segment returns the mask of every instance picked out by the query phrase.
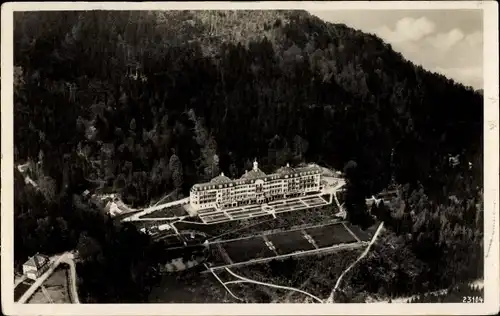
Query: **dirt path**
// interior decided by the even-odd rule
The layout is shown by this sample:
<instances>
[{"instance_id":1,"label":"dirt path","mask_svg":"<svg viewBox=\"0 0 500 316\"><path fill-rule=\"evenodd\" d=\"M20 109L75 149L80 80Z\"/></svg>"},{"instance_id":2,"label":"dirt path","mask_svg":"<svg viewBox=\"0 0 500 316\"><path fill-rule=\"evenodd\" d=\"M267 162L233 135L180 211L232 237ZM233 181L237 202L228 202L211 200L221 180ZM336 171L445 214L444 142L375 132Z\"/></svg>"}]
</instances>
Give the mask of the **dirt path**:
<instances>
[{"instance_id":1,"label":"dirt path","mask_svg":"<svg viewBox=\"0 0 500 316\"><path fill-rule=\"evenodd\" d=\"M252 280L236 274L228 268L225 268L226 271L236 278L246 282L255 284L260 285L287 290L301 293L319 302L319 303L323 303L323 300L309 293L299 289L291 287L278 285Z\"/></svg>"},{"instance_id":2,"label":"dirt path","mask_svg":"<svg viewBox=\"0 0 500 316\"><path fill-rule=\"evenodd\" d=\"M329 297L326 302L329 303L334 303L334 295L342 280L342 279L347 273L349 271L361 260L366 256L371 248L372 245L374 244L378 237L383 227L383 222L382 222L377 229L372 239L365 250L356 261L351 264L339 277Z\"/></svg>"},{"instance_id":3,"label":"dirt path","mask_svg":"<svg viewBox=\"0 0 500 316\"><path fill-rule=\"evenodd\" d=\"M205 266L213 275L221 284L232 297L239 301L244 301L243 299L237 296L227 287L226 282L223 282L215 272L205 264Z\"/></svg>"}]
</instances>

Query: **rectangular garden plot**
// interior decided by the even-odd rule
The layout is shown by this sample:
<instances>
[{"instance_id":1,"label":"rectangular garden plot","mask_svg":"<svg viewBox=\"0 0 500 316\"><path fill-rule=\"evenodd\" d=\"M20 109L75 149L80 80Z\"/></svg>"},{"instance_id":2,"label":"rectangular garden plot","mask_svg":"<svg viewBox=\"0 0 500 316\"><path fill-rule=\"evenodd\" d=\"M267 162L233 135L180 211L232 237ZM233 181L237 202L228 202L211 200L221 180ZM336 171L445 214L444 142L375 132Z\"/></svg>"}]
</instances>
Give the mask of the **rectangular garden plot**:
<instances>
[{"instance_id":1,"label":"rectangular garden plot","mask_svg":"<svg viewBox=\"0 0 500 316\"><path fill-rule=\"evenodd\" d=\"M272 201L274 202L269 202L268 205L274 206L283 204L286 202L282 201Z\"/></svg>"},{"instance_id":2,"label":"rectangular garden plot","mask_svg":"<svg viewBox=\"0 0 500 316\"><path fill-rule=\"evenodd\" d=\"M320 200L320 201L322 200L320 196L316 195L312 196L307 196L303 198L302 199L302 200L307 202Z\"/></svg>"},{"instance_id":3,"label":"rectangular garden plot","mask_svg":"<svg viewBox=\"0 0 500 316\"><path fill-rule=\"evenodd\" d=\"M284 204L291 207L298 206L303 206L304 204L299 200L296 200L292 201L288 201Z\"/></svg>"},{"instance_id":4,"label":"rectangular garden plot","mask_svg":"<svg viewBox=\"0 0 500 316\"><path fill-rule=\"evenodd\" d=\"M318 227L305 230L315 241L318 246L322 248L331 246L336 244L349 243L356 242L357 241L346 229L342 224L333 224L328 226Z\"/></svg>"},{"instance_id":5,"label":"rectangular garden plot","mask_svg":"<svg viewBox=\"0 0 500 316\"><path fill-rule=\"evenodd\" d=\"M290 209L290 206L289 206L285 204L281 204L279 205L274 205L273 208L277 211L287 210Z\"/></svg>"},{"instance_id":6,"label":"rectangular garden plot","mask_svg":"<svg viewBox=\"0 0 500 316\"><path fill-rule=\"evenodd\" d=\"M269 235L267 237L273 244L280 255L284 255L300 251L312 250L316 248L308 241L300 230L293 231L280 233Z\"/></svg>"},{"instance_id":7,"label":"rectangular garden plot","mask_svg":"<svg viewBox=\"0 0 500 316\"><path fill-rule=\"evenodd\" d=\"M221 245L234 263L248 261L253 259L257 259L270 257L277 256L274 252L270 250L261 237L254 237L246 239L242 239L234 241L222 243Z\"/></svg>"},{"instance_id":8,"label":"rectangular garden plot","mask_svg":"<svg viewBox=\"0 0 500 316\"><path fill-rule=\"evenodd\" d=\"M205 214L212 213L217 211L217 209L213 208L208 208L206 209L202 209L198 210L198 214Z\"/></svg>"},{"instance_id":9,"label":"rectangular garden plot","mask_svg":"<svg viewBox=\"0 0 500 316\"><path fill-rule=\"evenodd\" d=\"M242 214L237 214L232 217L236 220L240 220L250 218L258 217L268 214L264 212L254 212L250 213Z\"/></svg>"},{"instance_id":10,"label":"rectangular garden plot","mask_svg":"<svg viewBox=\"0 0 500 316\"><path fill-rule=\"evenodd\" d=\"M306 199L304 199L304 201L305 203L312 207L313 206L317 206L329 204L326 201L321 198L317 197L314 198Z\"/></svg>"},{"instance_id":11,"label":"rectangular garden plot","mask_svg":"<svg viewBox=\"0 0 500 316\"><path fill-rule=\"evenodd\" d=\"M257 215L265 214L261 207L258 207L254 208L247 208L240 210L232 212L228 212L228 214L234 218L234 219L251 217L250 215L254 216L255 215L259 216Z\"/></svg>"},{"instance_id":12,"label":"rectangular garden plot","mask_svg":"<svg viewBox=\"0 0 500 316\"><path fill-rule=\"evenodd\" d=\"M371 235L368 231L362 231L360 227L352 225L348 223L345 223L346 227L350 229L361 241L370 241L372 237L372 233Z\"/></svg>"},{"instance_id":13,"label":"rectangular garden plot","mask_svg":"<svg viewBox=\"0 0 500 316\"><path fill-rule=\"evenodd\" d=\"M216 212L218 213L213 213L209 215L200 215L200 217L204 222L208 223L215 222L223 220L229 220L225 213L221 212Z\"/></svg>"}]
</instances>

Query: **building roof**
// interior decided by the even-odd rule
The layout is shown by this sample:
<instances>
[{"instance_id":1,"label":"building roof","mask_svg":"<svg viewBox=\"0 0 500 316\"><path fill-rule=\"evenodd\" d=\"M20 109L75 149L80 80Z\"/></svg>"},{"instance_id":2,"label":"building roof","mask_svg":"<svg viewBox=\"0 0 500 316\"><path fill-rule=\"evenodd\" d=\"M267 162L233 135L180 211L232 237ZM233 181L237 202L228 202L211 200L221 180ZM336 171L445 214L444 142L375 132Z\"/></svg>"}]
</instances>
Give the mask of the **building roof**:
<instances>
[{"instance_id":1,"label":"building roof","mask_svg":"<svg viewBox=\"0 0 500 316\"><path fill-rule=\"evenodd\" d=\"M249 171L245 172L244 176L243 174L241 178L242 179L254 179L261 178L266 176L266 174L258 168L258 162L256 161L254 161L253 165L253 169Z\"/></svg>"},{"instance_id":2,"label":"building roof","mask_svg":"<svg viewBox=\"0 0 500 316\"><path fill-rule=\"evenodd\" d=\"M214 178L209 182L212 183L216 183L216 184L229 182L232 181L229 177L225 176L224 173L221 173L220 175Z\"/></svg>"},{"instance_id":3,"label":"building roof","mask_svg":"<svg viewBox=\"0 0 500 316\"><path fill-rule=\"evenodd\" d=\"M242 175L240 179L245 179L243 180L250 179L255 179L265 177L266 175L264 172L259 169L255 170L251 170Z\"/></svg>"},{"instance_id":4,"label":"building roof","mask_svg":"<svg viewBox=\"0 0 500 316\"><path fill-rule=\"evenodd\" d=\"M287 165L279 168L277 169L276 173L283 174L288 174L293 173L295 172L294 168L290 167L290 166L287 162Z\"/></svg>"},{"instance_id":5,"label":"building roof","mask_svg":"<svg viewBox=\"0 0 500 316\"><path fill-rule=\"evenodd\" d=\"M35 267L36 269L40 269L42 267L47 263L49 259L47 256L39 254L36 254L27 260L23 265Z\"/></svg>"}]
</instances>

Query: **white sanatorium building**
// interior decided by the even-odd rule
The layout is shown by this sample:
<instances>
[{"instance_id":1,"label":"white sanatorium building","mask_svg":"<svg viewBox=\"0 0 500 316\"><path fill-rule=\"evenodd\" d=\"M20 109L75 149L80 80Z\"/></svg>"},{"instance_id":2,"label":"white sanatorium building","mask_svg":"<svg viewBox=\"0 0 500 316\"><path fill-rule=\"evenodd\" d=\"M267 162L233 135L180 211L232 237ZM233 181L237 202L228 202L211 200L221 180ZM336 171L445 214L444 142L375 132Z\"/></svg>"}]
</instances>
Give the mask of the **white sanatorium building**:
<instances>
[{"instance_id":1,"label":"white sanatorium building","mask_svg":"<svg viewBox=\"0 0 500 316\"><path fill-rule=\"evenodd\" d=\"M300 196L309 193L316 193L321 191L321 169L313 166L300 168L292 168L288 165L279 169L275 173L267 175L258 168L258 164L255 160L252 170L246 172L240 179L232 180L222 173L207 183L195 184L190 191L190 206L195 210L201 210L211 208L221 209L245 205L266 203L273 200L277 200Z\"/></svg>"}]
</instances>

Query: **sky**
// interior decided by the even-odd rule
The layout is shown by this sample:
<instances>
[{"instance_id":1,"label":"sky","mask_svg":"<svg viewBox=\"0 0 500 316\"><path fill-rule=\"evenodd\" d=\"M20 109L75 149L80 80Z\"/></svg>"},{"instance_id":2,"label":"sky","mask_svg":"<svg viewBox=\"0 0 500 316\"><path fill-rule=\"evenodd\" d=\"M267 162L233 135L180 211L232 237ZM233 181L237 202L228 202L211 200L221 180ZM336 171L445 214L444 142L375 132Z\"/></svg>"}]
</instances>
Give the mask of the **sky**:
<instances>
[{"instance_id":1,"label":"sky","mask_svg":"<svg viewBox=\"0 0 500 316\"><path fill-rule=\"evenodd\" d=\"M407 59L431 71L440 73L461 83L479 89L483 89L483 20L482 11L478 10L342 10L330 11L310 11L310 13L317 16L325 21L333 23L341 23L364 32L375 34L390 44L394 50L399 52Z\"/></svg>"}]
</instances>

